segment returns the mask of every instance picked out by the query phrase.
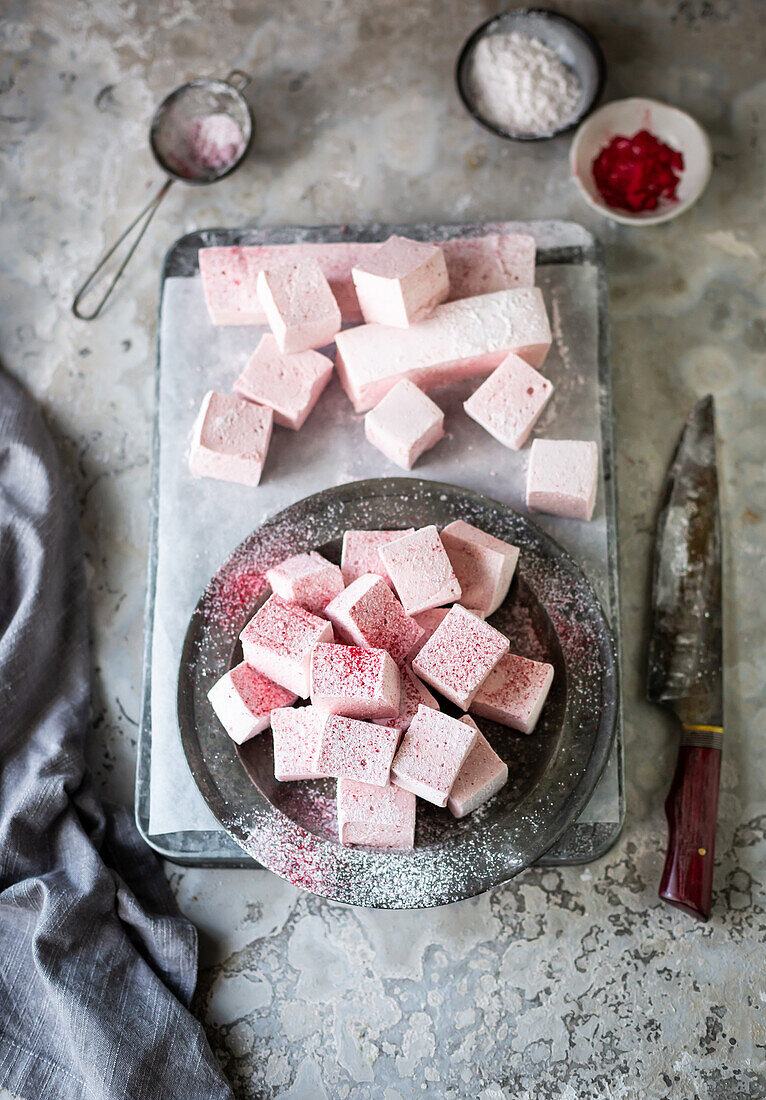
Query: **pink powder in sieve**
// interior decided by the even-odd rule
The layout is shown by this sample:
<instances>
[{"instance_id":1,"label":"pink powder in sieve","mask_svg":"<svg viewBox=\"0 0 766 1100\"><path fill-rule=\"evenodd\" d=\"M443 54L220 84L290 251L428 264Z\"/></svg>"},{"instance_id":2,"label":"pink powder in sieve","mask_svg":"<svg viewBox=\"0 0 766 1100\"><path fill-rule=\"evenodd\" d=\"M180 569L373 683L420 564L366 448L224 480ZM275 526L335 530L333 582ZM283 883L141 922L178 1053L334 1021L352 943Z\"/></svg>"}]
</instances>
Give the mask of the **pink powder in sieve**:
<instances>
[{"instance_id":1,"label":"pink powder in sieve","mask_svg":"<svg viewBox=\"0 0 766 1100\"><path fill-rule=\"evenodd\" d=\"M191 162L208 172L218 172L227 168L241 156L244 146L244 139L241 131L235 120L225 113L214 113L192 121L187 134L187 155Z\"/></svg>"}]
</instances>

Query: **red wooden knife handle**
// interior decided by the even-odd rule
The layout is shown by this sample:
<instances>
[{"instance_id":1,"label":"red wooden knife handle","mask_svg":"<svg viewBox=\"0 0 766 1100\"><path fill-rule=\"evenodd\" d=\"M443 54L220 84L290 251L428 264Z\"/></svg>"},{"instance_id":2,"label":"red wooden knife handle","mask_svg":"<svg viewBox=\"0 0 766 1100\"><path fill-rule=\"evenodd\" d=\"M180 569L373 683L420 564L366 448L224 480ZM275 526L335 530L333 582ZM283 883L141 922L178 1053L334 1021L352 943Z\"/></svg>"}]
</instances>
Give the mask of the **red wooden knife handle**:
<instances>
[{"instance_id":1,"label":"red wooden knife handle","mask_svg":"<svg viewBox=\"0 0 766 1100\"><path fill-rule=\"evenodd\" d=\"M721 753L719 748L682 745L679 750L677 765L665 806L669 829L668 848L658 896L702 921L710 917Z\"/></svg>"}]
</instances>

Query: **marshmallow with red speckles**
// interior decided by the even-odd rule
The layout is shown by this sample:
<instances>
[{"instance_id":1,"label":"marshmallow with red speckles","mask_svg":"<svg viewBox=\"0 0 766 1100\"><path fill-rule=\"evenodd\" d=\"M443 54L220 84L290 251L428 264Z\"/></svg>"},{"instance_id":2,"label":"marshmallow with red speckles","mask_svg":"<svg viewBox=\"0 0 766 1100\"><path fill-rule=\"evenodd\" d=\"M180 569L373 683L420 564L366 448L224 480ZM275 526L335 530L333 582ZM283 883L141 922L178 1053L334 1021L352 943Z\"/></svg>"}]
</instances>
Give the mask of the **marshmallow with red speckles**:
<instances>
[{"instance_id":1,"label":"marshmallow with red speckles","mask_svg":"<svg viewBox=\"0 0 766 1100\"><path fill-rule=\"evenodd\" d=\"M438 806L445 806L454 783L476 740L477 730L437 710L420 705L391 764L391 777L393 783Z\"/></svg>"},{"instance_id":2,"label":"marshmallow with red speckles","mask_svg":"<svg viewBox=\"0 0 766 1100\"><path fill-rule=\"evenodd\" d=\"M422 630L414 620L408 616L386 582L376 574L368 574L359 578L341 592L325 607L325 615L332 622L336 636L341 641L365 648L386 650L398 665L402 665L410 651L422 635Z\"/></svg>"},{"instance_id":3,"label":"marshmallow with red speckles","mask_svg":"<svg viewBox=\"0 0 766 1100\"><path fill-rule=\"evenodd\" d=\"M509 653L502 658L476 694L470 707L473 712L526 734L533 732L548 695L554 674L554 666Z\"/></svg>"},{"instance_id":4,"label":"marshmallow with red speckles","mask_svg":"<svg viewBox=\"0 0 766 1100\"><path fill-rule=\"evenodd\" d=\"M470 610L479 611L484 615L491 615L506 598L519 556L519 549L513 545L496 538L461 520L457 520L443 528L440 536L462 590L460 603Z\"/></svg>"},{"instance_id":5,"label":"marshmallow with red speckles","mask_svg":"<svg viewBox=\"0 0 766 1100\"><path fill-rule=\"evenodd\" d=\"M413 849L416 815L416 797L411 793L391 784L384 788L348 779L340 778L337 784L337 811L339 838L341 845L361 845L380 848Z\"/></svg>"},{"instance_id":6,"label":"marshmallow with red speckles","mask_svg":"<svg viewBox=\"0 0 766 1100\"><path fill-rule=\"evenodd\" d=\"M314 649L311 660L311 703L329 713L360 719L394 718L398 715L400 700L400 675L396 664L385 650L330 644L320 644Z\"/></svg>"},{"instance_id":7,"label":"marshmallow with red speckles","mask_svg":"<svg viewBox=\"0 0 766 1100\"><path fill-rule=\"evenodd\" d=\"M508 777L508 768L506 763L497 755L472 718L466 715L459 720L477 731L476 741L458 774L449 795L447 806L456 818L461 818L472 812L496 794L506 784Z\"/></svg>"},{"instance_id":8,"label":"marshmallow with red speckles","mask_svg":"<svg viewBox=\"0 0 766 1100\"><path fill-rule=\"evenodd\" d=\"M526 503L530 511L547 513L575 519L588 520L592 518L598 486L598 445L592 441L535 439L531 447L527 478Z\"/></svg>"},{"instance_id":9,"label":"marshmallow with red speckles","mask_svg":"<svg viewBox=\"0 0 766 1100\"><path fill-rule=\"evenodd\" d=\"M280 782L306 780L325 777L316 770L315 761L319 746L320 733L326 719L326 714L310 706L282 708L274 711L271 717L275 778Z\"/></svg>"},{"instance_id":10,"label":"marshmallow with red speckles","mask_svg":"<svg viewBox=\"0 0 766 1100\"><path fill-rule=\"evenodd\" d=\"M248 402L235 395L209 391L204 398L194 426L189 461L191 473L198 477L209 477L256 487L260 480L271 437L273 415L272 410Z\"/></svg>"},{"instance_id":11,"label":"marshmallow with red speckles","mask_svg":"<svg viewBox=\"0 0 766 1100\"><path fill-rule=\"evenodd\" d=\"M331 563L314 551L293 556L266 571L266 577L273 591L283 599L301 606L318 615L324 613L326 606L344 590L344 580L339 567Z\"/></svg>"},{"instance_id":12,"label":"marshmallow with red speckles","mask_svg":"<svg viewBox=\"0 0 766 1100\"><path fill-rule=\"evenodd\" d=\"M413 671L448 699L465 710L491 672L509 648L509 640L493 627L457 603L450 610L429 640L412 662Z\"/></svg>"},{"instance_id":13,"label":"marshmallow with red speckles","mask_svg":"<svg viewBox=\"0 0 766 1100\"><path fill-rule=\"evenodd\" d=\"M400 736L397 730L346 716L328 714L321 726L317 751L312 765L318 773L326 776L356 780L381 787L388 786L392 762Z\"/></svg>"},{"instance_id":14,"label":"marshmallow with red speckles","mask_svg":"<svg viewBox=\"0 0 766 1100\"><path fill-rule=\"evenodd\" d=\"M347 329L336 336L336 365L341 382L358 413L373 408L400 379L407 378L425 389L491 373L512 350L536 367L541 365L550 347L551 331L541 290L535 287L501 291L437 306L429 317L406 329L376 324Z\"/></svg>"},{"instance_id":15,"label":"marshmallow with red speckles","mask_svg":"<svg viewBox=\"0 0 766 1100\"><path fill-rule=\"evenodd\" d=\"M404 328L427 317L437 305L446 300L449 294L449 279L444 255L438 245L414 241L394 235L381 245L369 258L355 265L352 271L352 278L365 323L377 323Z\"/></svg>"},{"instance_id":16,"label":"marshmallow with red speckles","mask_svg":"<svg viewBox=\"0 0 766 1100\"><path fill-rule=\"evenodd\" d=\"M319 643L333 643L332 624L299 606L288 602L274 593L250 620L240 635L245 661L275 682L302 698L309 697L311 654Z\"/></svg>"},{"instance_id":17,"label":"marshmallow with red speckles","mask_svg":"<svg viewBox=\"0 0 766 1100\"><path fill-rule=\"evenodd\" d=\"M409 528L404 530L390 531L376 531L345 530L343 538L341 564L341 570L346 584L350 585L353 581L366 574L379 574L390 586L392 582L377 552L381 546L409 534L413 534L415 529Z\"/></svg>"},{"instance_id":18,"label":"marshmallow with red speckles","mask_svg":"<svg viewBox=\"0 0 766 1100\"><path fill-rule=\"evenodd\" d=\"M405 469L410 469L421 455L444 437L444 415L440 407L414 384L406 379L401 379L365 417L365 433L368 441L393 462Z\"/></svg>"},{"instance_id":19,"label":"marshmallow with red speckles","mask_svg":"<svg viewBox=\"0 0 766 1100\"><path fill-rule=\"evenodd\" d=\"M341 326L341 314L327 279L315 258L295 264L288 263L259 272L257 279L257 293L279 348L282 352L295 353L326 346L333 341Z\"/></svg>"},{"instance_id":20,"label":"marshmallow with red speckles","mask_svg":"<svg viewBox=\"0 0 766 1100\"><path fill-rule=\"evenodd\" d=\"M551 382L516 354L511 353L463 404L466 413L503 445L515 451L523 446L553 393L554 388Z\"/></svg>"},{"instance_id":21,"label":"marshmallow with red speckles","mask_svg":"<svg viewBox=\"0 0 766 1100\"><path fill-rule=\"evenodd\" d=\"M399 714L395 719L378 720L379 724L396 728L400 733L404 733L409 727L420 705L439 710L439 703L420 680L416 677L410 668L406 666L401 670L401 694Z\"/></svg>"},{"instance_id":22,"label":"marshmallow with red speckles","mask_svg":"<svg viewBox=\"0 0 766 1100\"><path fill-rule=\"evenodd\" d=\"M296 694L280 686L246 663L242 662L224 674L208 692L208 698L219 720L228 734L237 744L241 744L265 730L270 725L270 715L276 708L289 707L296 701Z\"/></svg>"},{"instance_id":23,"label":"marshmallow with red speckles","mask_svg":"<svg viewBox=\"0 0 766 1100\"><path fill-rule=\"evenodd\" d=\"M294 430L302 426L328 382L334 368L332 360L316 351L312 350L289 354L282 353L273 334L265 333L234 384L234 391L247 400L272 409L275 423Z\"/></svg>"},{"instance_id":24,"label":"marshmallow with red speckles","mask_svg":"<svg viewBox=\"0 0 766 1100\"><path fill-rule=\"evenodd\" d=\"M419 641L412 649L408 655L408 660L410 663L420 651L446 616L449 609L445 607L440 608L433 608L412 616L421 627L423 631L423 635Z\"/></svg>"},{"instance_id":25,"label":"marshmallow with red speckles","mask_svg":"<svg viewBox=\"0 0 766 1100\"><path fill-rule=\"evenodd\" d=\"M396 592L406 612L411 615L461 599L460 586L435 526L429 525L380 547L379 555L393 583Z\"/></svg>"}]
</instances>

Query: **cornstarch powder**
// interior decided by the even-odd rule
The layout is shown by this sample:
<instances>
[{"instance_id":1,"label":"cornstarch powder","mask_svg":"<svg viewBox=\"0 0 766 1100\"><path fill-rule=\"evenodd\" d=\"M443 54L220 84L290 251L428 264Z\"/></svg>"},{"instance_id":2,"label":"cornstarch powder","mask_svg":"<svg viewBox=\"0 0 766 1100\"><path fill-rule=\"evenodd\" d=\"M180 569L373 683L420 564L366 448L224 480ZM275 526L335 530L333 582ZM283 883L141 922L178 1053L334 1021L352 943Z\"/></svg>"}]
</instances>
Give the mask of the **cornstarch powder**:
<instances>
[{"instance_id":1,"label":"cornstarch powder","mask_svg":"<svg viewBox=\"0 0 766 1100\"><path fill-rule=\"evenodd\" d=\"M581 87L579 79L555 51L537 39L518 32L487 35L478 42L473 53L471 76L476 108L485 119L501 129L512 133L545 134L557 130L573 118L580 98Z\"/></svg>"}]
</instances>

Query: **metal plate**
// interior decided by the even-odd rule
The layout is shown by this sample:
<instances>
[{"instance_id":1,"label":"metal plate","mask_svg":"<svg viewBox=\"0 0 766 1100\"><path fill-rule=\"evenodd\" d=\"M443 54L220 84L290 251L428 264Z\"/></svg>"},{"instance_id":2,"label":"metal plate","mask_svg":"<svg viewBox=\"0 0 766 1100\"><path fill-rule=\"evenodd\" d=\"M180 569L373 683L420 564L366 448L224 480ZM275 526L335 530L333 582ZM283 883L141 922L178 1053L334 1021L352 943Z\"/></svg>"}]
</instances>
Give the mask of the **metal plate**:
<instances>
[{"instance_id":1,"label":"metal plate","mask_svg":"<svg viewBox=\"0 0 766 1100\"><path fill-rule=\"evenodd\" d=\"M612 746L618 711L617 665L611 632L591 585L569 554L525 517L501 503L457 487L421 479L399 478L356 482L310 496L270 519L241 544L210 582L193 615L183 649L178 686L179 724L188 765L211 811L230 836L259 863L302 888L345 903L382 908L421 908L465 899L508 880L546 853L578 815L596 786ZM509 765L510 781L494 799L461 821L419 800L415 850L392 852L342 847L337 841L333 785L327 781L283 785L274 781L271 733L262 734L240 750L225 735L206 698L210 686L237 658L237 635L264 595L263 572L290 553L317 548L337 562L344 530L442 526L458 517L521 547L518 571L507 600L490 621L511 638L511 651L551 661L555 670L554 684L535 734L525 737L481 718L481 729Z\"/></svg>"}]
</instances>

